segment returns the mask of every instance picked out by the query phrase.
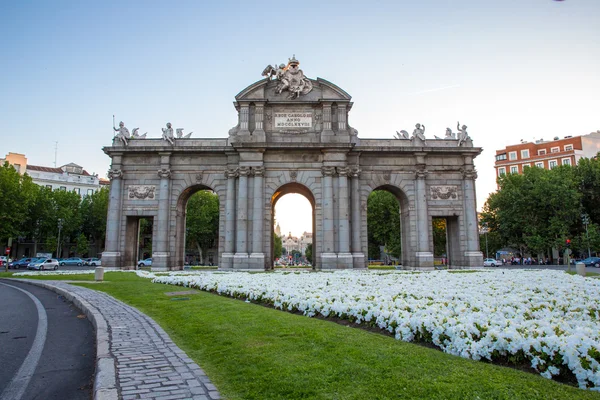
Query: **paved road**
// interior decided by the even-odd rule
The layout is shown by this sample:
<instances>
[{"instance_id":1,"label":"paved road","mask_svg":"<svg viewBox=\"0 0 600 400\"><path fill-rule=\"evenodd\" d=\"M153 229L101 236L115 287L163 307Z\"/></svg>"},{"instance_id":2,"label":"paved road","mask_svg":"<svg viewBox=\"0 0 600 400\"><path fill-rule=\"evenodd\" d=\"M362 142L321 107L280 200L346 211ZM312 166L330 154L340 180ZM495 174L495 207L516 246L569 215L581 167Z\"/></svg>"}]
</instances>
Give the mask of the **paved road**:
<instances>
[{"instance_id":1,"label":"paved road","mask_svg":"<svg viewBox=\"0 0 600 400\"><path fill-rule=\"evenodd\" d=\"M52 291L35 286L7 280L0 280L0 400L61 399L90 399L92 395L95 361L95 334L92 325L74 305Z\"/></svg>"}]
</instances>

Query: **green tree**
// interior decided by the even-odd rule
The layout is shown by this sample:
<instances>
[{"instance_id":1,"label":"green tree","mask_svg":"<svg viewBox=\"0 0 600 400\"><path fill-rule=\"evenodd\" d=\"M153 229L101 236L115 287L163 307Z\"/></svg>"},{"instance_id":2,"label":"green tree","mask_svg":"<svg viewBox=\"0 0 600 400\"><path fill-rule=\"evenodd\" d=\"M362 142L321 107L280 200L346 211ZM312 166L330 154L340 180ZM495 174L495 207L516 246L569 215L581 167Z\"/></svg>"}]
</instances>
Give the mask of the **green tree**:
<instances>
[{"instance_id":1,"label":"green tree","mask_svg":"<svg viewBox=\"0 0 600 400\"><path fill-rule=\"evenodd\" d=\"M97 241L103 242L105 238L109 195L109 188L101 188L101 189L92 194L85 197L81 202L82 224L82 230L86 237L91 237L95 243Z\"/></svg>"},{"instance_id":2,"label":"green tree","mask_svg":"<svg viewBox=\"0 0 600 400\"><path fill-rule=\"evenodd\" d=\"M588 215L591 223L600 224L600 159L596 158L594 159L582 158L575 169L575 178L579 186L582 196L582 212Z\"/></svg>"},{"instance_id":3,"label":"green tree","mask_svg":"<svg viewBox=\"0 0 600 400\"><path fill-rule=\"evenodd\" d=\"M50 224L51 233L58 237L58 232L59 218L61 221L62 226L59 246L61 249L61 254L57 254L57 257L61 257L64 252L63 245L75 239L81 232L82 217L80 207L81 199L80 195L74 192L56 190L51 193L51 202L54 210L54 214L51 218Z\"/></svg>"},{"instance_id":4,"label":"green tree","mask_svg":"<svg viewBox=\"0 0 600 400\"><path fill-rule=\"evenodd\" d=\"M16 171L14 167L5 162L0 168L0 246L6 244L8 239L23 235L29 210L28 207L31 202L30 198L33 194L34 187L30 177L26 175L21 175Z\"/></svg>"},{"instance_id":5,"label":"green tree","mask_svg":"<svg viewBox=\"0 0 600 400\"><path fill-rule=\"evenodd\" d=\"M389 192L381 190L377 190L371 193L367 201L368 248L368 255L370 259L380 259L380 246L385 246L387 252L395 257L400 258L401 254L401 232L399 203L395 196Z\"/></svg>"},{"instance_id":6,"label":"green tree","mask_svg":"<svg viewBox=\"0 0 600 400\"><path fill-rule=\"evenodd\" d=\"M313 252L312 243L308 243L306 248L305 251L305 256L308 262L313 263Z\"/></svg>"},{"instance_id":7,"label":"green tree","mask_svg":"<svg viewBox=\"0 0 600 400\"><path fill-rule=\"evenodd\" d=\"M446 249L447 237L446 232L447 226L445 218L432 218L432 225L434 248L434 257L441 257L446 253Z\"/></svg>"},{"instance_id":8,"label":"green tree","mask_svg":"<svg viewBox=\"0 0 600 400\"><path fill-rule=\"evenodd\" d=\"M187 231L187 247L192 247L197 248L202 263L204 263L204 258L208 250L216 245L218 236L219 214L219 200L217 194L211 191L206 190L202 190L191 196L188 202L187 207L186 227Z\"/></svg>"},{"instance_id":9,"label":"green tree","mask_svg":"<svg viewBox=\"0 0 600 400\"><path fill-rule=\"evenodd\" d=\"M86 234L80 233L77 237L75 242L76 246L76 253L83 256L87 254L89 251L89 242L85 235Z\"/></svg>"},{"instance_id":10,"label":"green tree","mask_svg":"<svg viewBox=\"0 0 600 400\"><path fill-rule=\"evenodd\" d=\"M282 254L282 238L279 236L274 232L273 233L274 236L273 241L274 248L273 251L273 255L274 259L276 259L281 258Z\"/></svg>"}]
</instances>

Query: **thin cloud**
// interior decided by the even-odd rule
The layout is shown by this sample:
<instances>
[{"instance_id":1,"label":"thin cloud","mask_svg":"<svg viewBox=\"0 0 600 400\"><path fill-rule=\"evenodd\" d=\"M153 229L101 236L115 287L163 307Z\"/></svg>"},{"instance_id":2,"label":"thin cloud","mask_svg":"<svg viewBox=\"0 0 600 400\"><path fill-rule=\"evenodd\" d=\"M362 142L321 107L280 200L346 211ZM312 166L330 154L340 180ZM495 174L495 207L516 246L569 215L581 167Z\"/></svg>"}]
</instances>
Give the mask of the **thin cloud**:
<instances>
[{"instance_id":1,"label":"thin cloud","mask_svg":"<svg viewBox=\"0 0 600 400\"><path fill-rule=\"evenodd\" d=\"M413 93L413 95L417 95L422 94L434 92L448 89L457 88L461 86L459 84L455 84L453 85L446 86L430 89L429 89Z\"/></svg>"}]
</instances>

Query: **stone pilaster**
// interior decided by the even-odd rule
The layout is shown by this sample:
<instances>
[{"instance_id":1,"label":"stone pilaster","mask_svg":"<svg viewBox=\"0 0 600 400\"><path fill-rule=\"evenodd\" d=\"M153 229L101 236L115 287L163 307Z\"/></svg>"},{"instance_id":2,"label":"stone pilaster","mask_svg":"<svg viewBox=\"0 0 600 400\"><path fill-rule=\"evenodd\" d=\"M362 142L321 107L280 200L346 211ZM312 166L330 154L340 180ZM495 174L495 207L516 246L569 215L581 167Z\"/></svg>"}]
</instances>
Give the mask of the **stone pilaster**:
<instances>
[{"instance_id":1,"label":"stone pilaster","mask_svg":"<svg viewBox=\"0 0 600 400\"><path fill-rule=\"evenodd\" d=\"M239 116L240 122L240 130L239 134L250 134L249 129L249 119L250 109L249 104L241 104L240 107Z\"/></svg>"},{"instance_id":2,"label":"stone pilaster","mask_svg":"<svg viewBox=\"0 0 600 400\"><path fill-rule=\"evenodd\" d=\"M248 175L250 171L248 167L243 166L239 168L239 177L238 188L239 192L237 198L237 211L236 246L236 251L234 257L234 269L248 269L248 249L247 245L248 229Z\"/></svg>"},{"instance_id":3,"label":"stone pilaster","mask_svg":"<svg viewBox=\"0 0 600 400\"><path fill-rule=\"evenodd\" d=\"M345 131L347 128L347 113L346 106L343 104L339 104L341 105L338 105L337 113L337 117L338 131L341 132Z\"/></svg>"},{"instance_id":4,"label":"stone pilaster","mask_svg":"<svg viewBox=\"0 0 600 400\"><path fill-rule=\"evenodd\" d=\"M463 197L464 225L466 241L466 249L464 253L464 267L477 267L483 265L483 254L480 250L479 243L479 233L476 209L476 198L475 181L477 177L477 173L474 168L472 161L472 156L464 156L465 160L465 165L461 170L463 177Z\"/></svg>"},{"instance_id":5,"label":"stone pilaster","mask_svg":"<svg viewBox=\"0 0 600 400\"><path fill-rule=\"evenodd\" d=\"M171 153L166 153L159 153L161 160L161 168L157 172L160 178L159 189L158 212L156 233L156 239L153 243L152 264L152 270L168 270L168 260L169 256L168 247L169 220L170 188L170 179L171 175L170 164L170 159Z\"/></svg>"},{"instance_id":6,"label":"stone pilaster","mask_svg":"<svg viewBox=\"0 0 600 400\"><path fill-rule=\"evenodd\" d=\"M221 257L221 263L220 268L225 269L229 269L233 268L233 260L235 248L235 209L236 201L235 197L236 193L235 187L238 170L237 168L228 168L225 172L225 176L227 179L227 190L225 206L225 241L224 252Z\"/></svg>"},{"instance_id":7,"label":"stone pilaster","mask_svg":"<svg viewBox=\"0 0 600 400\"><path fill-rule=\"evenodd\" d=\"M109 196L109 201L106 230L106 236L105 249L102 255L103 266L113 268L121 268L121 254L119 250L119 234L121 219L122 185L122 178L123 174L120 166L114 162L120 160L120 156L113 156L113 161L112 168L108 171L108 176L111 181Z\"/></svg>"},{"instance_id":8,"label":"stone pilaster","mask_svg":"<svg viewBox=\"0 0 600 400\"><path fill-rule=\"evenodd\" d=\"M322 181L323 189L323 247L321 255L321 265L322 269L333 269L337 267L337 254L335 253L334 240L334 223L333 200L333 176L335 172L335 167L324 166L322 170L323 177Z\"/></svg>"},{"instance_id":9,"label":"stone pilaster","mask_svg":"<svg viewBox=\"0 0 600 400\"><path fill-rule=\"evenodd\" d=\"M361 248L361 230L360 223L361 219L360 198L360 182L359 184L360 171L358 165L350 169L352 196L351 195L352 223L352 248L353 268L365 268L365 258Z\"/></svg>"},{"instance_id":10,"label":"stone pilaster","mask_svg":"<svg viewBox=\"0 0 600 400\"><path fill-rule=\"evenodd\" d=\"M416 268L433 268L433 253L430 247L429 234L431 223L428 213L428 205L426 187L426 178L428 174L425 162L425 155L421 154L416 154L415 187L415 204L417 212L417 239Z\"/></svg>"},{"instance_id":11,"label":"stone pilaster","mask_svg":"<svg viewBox=\"0 0 600 400\"><path fill-rule=\"evenodd\" d=\"M253 167L254 181L253 207L252 224L252 253L250 254L249 265L251 269L264 269L265 255L263 251L263 237L265 237L264 228L264 194L263 183L264 167Z\"/></svg>"},{"instance_id":12,"label":"stone pilaster","mask_svg":"<svg viewBox=\"0 0 600 400\"><path fill-rule=\"evenodd\" d=\"M346 167L337 167L338 177L338 241L337 268L350 268L353 264L352 255L350 252L350 235L349 210L348 179L349 169Z\"/></svg>"}]
</instances>

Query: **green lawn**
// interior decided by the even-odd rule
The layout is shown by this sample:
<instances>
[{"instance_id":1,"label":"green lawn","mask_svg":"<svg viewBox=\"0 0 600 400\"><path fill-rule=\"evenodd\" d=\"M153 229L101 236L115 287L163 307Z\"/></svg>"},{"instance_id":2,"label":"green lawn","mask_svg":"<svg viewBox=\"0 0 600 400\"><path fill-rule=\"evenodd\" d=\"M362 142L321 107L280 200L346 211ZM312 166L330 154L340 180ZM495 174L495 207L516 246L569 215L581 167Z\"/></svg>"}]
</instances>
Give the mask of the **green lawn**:
<instances>
[{"instance_id":1,"label":"green lawn","mask_svg":"<svg viewBox=\"0 0 600 400\"><path fill-rule=\"evenodd\" d=\"M590 399L600 399L600 394L557 383L529 373L448 355L437 350L398 341L390 337L344 326L328 321L291 314L265 307L204 292L182 296L190 300L175 301L163 293L189 289L173 286L154 284L133 274L107 273L103 284L80 284L96 290L102 290L141 310L158 322L178 345L205 370L224 398L231 399ZM74 280L73 275L64 278Z\"/></svg>"}]
</instances>

